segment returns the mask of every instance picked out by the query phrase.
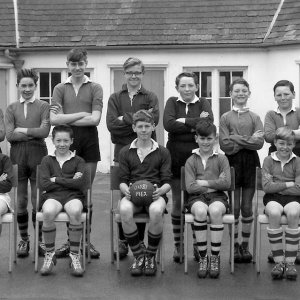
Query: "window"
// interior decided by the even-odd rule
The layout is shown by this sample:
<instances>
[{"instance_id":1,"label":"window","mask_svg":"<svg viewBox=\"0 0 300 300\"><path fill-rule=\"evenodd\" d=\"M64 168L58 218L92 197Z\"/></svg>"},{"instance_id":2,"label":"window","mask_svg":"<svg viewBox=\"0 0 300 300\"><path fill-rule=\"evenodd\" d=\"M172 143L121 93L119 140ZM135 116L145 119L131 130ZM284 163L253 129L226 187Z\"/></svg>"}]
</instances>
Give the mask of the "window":
<instances>
[{"instance_id":1,"label":"window","mask_svg":"<svg viewBox=\"0 0 300 300\"><path fill-rule=\"evenodd\" d=\"M219 124L219 119L222 114L232 109L232 105L231 100L229 93L229 87L231 82L236 79L241 77L245 77L246 73L246 68L239 68L235 67L229 68L210 68L192 67L188 67L183 70L196 73L199 79L199 90L197 96L205 98L210 102L213 111L216 124Z\"/></svg>"}]
</instances>

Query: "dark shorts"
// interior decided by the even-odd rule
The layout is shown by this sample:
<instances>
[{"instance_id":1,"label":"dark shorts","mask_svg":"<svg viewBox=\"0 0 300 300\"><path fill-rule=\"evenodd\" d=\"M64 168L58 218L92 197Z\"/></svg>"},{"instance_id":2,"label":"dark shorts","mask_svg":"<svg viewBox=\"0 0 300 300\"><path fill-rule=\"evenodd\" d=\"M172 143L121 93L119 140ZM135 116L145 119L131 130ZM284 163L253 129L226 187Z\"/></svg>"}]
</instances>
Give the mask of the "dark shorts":
<instances>
[{"instance_id":1,"label":"dark shorts","mask_svg":"<svg viewBox=\"0 0 300 300\"><path fill-rule=\"evenodd\" d=\"M36 180L36 170L37 166L41 163L42 158L47 155L47 148L44 140L30 140L25 142L16 142L12 143L10 152L10 156L12 163L18 165L18 181L29 179Z\"/></svg>"},{"instance_id":2,"label":"dark shorts","mask_svg":"<svg viewBox=\"0 0 300 300\"><path fill-rule=\"evenodd\" d=\"M266 206L270 201L274 201L278 203L284 207L286 205L292 202L296 202L300 203L300 196L290 195L284 195L276 193L271 193L273 194L265 194L263 198L263 204Z\"/></svg>"},{"instance_id":3,"label":"dark shorts","mask_svg":"<svg viewBox=\"0 0 300 300\"><path fill-rule=\"evenodd\" d=\"M99 147L99 143L97 127L95 126L71 126L74 132L74 141L70 148L71 152L72 151L76 150L76 155L80 156L81 157L86 161L84 162L97 162L101 160Z\"/></svg>"},{"instance_id":4,"label":"dark shorts","mask_svg":"<svg viewBox=\"0 0 300 300\"><path fill-rule=\"evenodd\" d=\"M218 201L224 204L227 212L229 208L229 205L227 200L228 198L225 192L221 191L217 191L215 192L208 193L198 194L200 195L195 194L191 195L185 205L186 210L190 213L191 211L191 209L194 203L199 202L199 201L204 203L208 206L212 204L214 202Z\"/></svg>"},{"instance_id":5,"label":"dark shorts","mask_svg":"<svg viewBox=\"0 0 300 300\"><path fill-rule=\"evenodd\" d=\"M228 159L230 166L235 168L235 187L255 188L256 167L260 167L260 161L258 156L257 151L245 149L243 149L235 154L231 155L226 155Z\"/></svg>"}]
</instances>

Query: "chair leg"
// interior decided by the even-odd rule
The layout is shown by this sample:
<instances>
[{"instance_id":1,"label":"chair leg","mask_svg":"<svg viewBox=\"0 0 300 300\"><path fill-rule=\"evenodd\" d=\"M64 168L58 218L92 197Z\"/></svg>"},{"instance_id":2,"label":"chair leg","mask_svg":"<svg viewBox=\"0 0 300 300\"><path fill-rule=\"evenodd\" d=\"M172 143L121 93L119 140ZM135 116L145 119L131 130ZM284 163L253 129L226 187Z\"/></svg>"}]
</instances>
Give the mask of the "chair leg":
<instances>
[{"instance_id":1,"label":"chair leg","mask_svg":"<svg viewBox=\"0 0 300 300\"><path fill-rule=\"evenodd\" d=\"M164 250L165 252L164 245L164 235L162 232L162 235L160 243L160 249L161 247L160 253L161 269L161 273L164 273Z\"/></svg>"},{"instance_id":2,"label":"chair leg","mask_svg":"<svg viewBox=\"0 0 300 300\"><path fill-rule=\"evenodd\" d=\"M114 227L113 217L113 213L111 210L110 217L110 236L111 252L111 262L113 265L114 261L114 230L113 226Z\"/></svg>"},{"instance_id":3,"label":"chair leg","mask_svg":"<svg viewBox=\"0 0 300 300\"><path fill-rule=\"evenodd\" d=\"M9 266L8 270L10 274L12 271L12 245L11 247L12 241L12 231L13 233L12 223L9 223L9 237L8 235L9 243Z\"/></svg>"},{"instance_id":4,"label":"chair leg","mask_svg":"<svg viewBox=\"0 0 300 300\"><path fill-rule=\"evenodd\" d=\"M116 227L117 231L116 229L117 236L116 237L117 241L116 248L116 253L117 267L117 271L120 271L120 261L119 250L118 241L119 233L118 222Z\"/></svg>"},{"instance_id":5,"label":"chair leg","mask_svg":"<svg viewBox=\"0 0 300 300\"><path fill-rule=\"evenodd\" d=\"M231 224L231 229L230 246L230 253L231 267L231 271L232 275L234 272L234 224L235 223Z\"/></svg>"},{"instance_id":6,"label":"chair leg","mask_svg":"<svg viewBox=\"0 0 300 300\"><path fill-rule=\"evenodd\" d=\"M36 221L35 235L34 250L34 256L35 268L35 272L38 272L38 246L39 230L39 221Z\"/></svg>"},{"instance_id":7,"label":"chair leg","mask_svg":"<svg viewBox=\"0 0 300 300\"><path fill-rule=\"evenodd\" d=\"M188 251L188 226L185 222L184 238L184 271L186 275L188 271L187 261Z\"/></svg>"},{"instance_id":8,"label":"chair leg","mask_svg":"<svg viewBox=\"0 0 300 300\"><path fill-rule=\"evenodd\" d=\"M82 243L81 241L82 245L81 245L83 250L82 253L83 251L83 256L82 261L84 272L86 268L86 219L83 223L82 221L83 225L83 226Z\"/></svg>"},{"instance_id":9,"label":"chair leg","mask_svg":"<svg viewBox=\"0 0 300 300\"><path fill-rule=\"evenodd\" d=\"M86 238L85 242L87 245L87 251L88 251L87 253L88 263L91 263L91 259L90 244L90 230L91 232L90 220L91 219L87 218L85 223L86 225ZM87 214L88 216L88 213Z\"/></svg>"},{"instance_id":10,"label":"chair leg","mask_svg":"<svg viewBox=\"0 0 300 300\"><path fill-rule=\"evenodd\" d=\"M256 269L257 273L260 273L260 265L261 249L261 225L258 221L257 232L257 240L256 245L257 247L256 252L257 256L256 263Z\"/></svg>"},{"instance_id":11,"label":"chair leg","mask_svg":"<svg viewBox=\"0 0 300 300\"><path fill-rule=\"evenodd\" d=\"M14 259L14 263L18 262L17 261L17 227L16 212L14 212L14 217L13 234L13 243Z\"/></svg>"}]
</instances>

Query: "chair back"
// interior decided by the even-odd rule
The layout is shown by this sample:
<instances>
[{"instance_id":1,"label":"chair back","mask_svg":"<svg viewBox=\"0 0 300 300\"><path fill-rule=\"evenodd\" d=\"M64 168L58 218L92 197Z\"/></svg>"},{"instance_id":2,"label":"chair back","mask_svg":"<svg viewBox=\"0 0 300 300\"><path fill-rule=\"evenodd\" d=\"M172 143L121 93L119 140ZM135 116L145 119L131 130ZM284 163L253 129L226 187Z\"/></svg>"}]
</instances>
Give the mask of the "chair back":
<instances>
[{"instance_id":1,"label":"chair back","mask_svg":"<svg viewBox=\"0 0 300 300\"><path fill-rule=\"evenodd\" d=\"M111 166L110 169L110 191L119 190L120 181L119 172L120 169L119 166Z\"/></svg>"},{"instance_id":2,"label":"chair back","mask_svg":"<svg viewBox=\"0 0 300 300\"><path fill-rule=\"evenodd\" d=\"M262 172L261 168L257 167L256 168L256 177L255 186L256 190L263 190L262 183Z\"/></svg>"}]
</instances>

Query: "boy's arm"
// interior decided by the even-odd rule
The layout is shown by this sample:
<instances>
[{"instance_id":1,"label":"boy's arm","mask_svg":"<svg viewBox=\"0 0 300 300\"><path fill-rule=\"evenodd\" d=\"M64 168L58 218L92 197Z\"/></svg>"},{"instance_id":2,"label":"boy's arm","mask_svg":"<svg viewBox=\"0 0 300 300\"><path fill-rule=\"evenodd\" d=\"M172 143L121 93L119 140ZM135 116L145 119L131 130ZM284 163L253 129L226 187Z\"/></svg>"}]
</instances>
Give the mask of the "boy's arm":
<instances>
[{"instance_id":1,"label":"boy's arm","mask_svg":"<svg viewBox=\"0 0 300 300\"><path fill-rule=\"evenodd\" d=\"M41 107L40 115L41 121L40 127L36 128L27 128L27 134L29 138L44 138L48 137L50 129L49 111L50 107L48 103L45 102Z\"/></svg>"},{"instance_id":2,"label":"boy's arm","mask_svg":"<svg viewBox=\"0 0 300 300\"><path fill-rule=\"evenodd\" d=\"M101 119L101 112L97 110L93 111L92 112L89 116L86 116L78 120L71 123L70 124L70 125L81 126L98 126Z\"/></svg>"},{"instance_id":3,"label":"boy's arm","mask_svg":"<svg viewBox=\"0 0 300 300\"><path fill-rule=\"evenodd\" d=\"M266 114L264 122L264 135L265 141L269 143L273 143L274 142L275 134L277 128L275 120L272 116L272 111L270 111Z\"/></svg>"},{"instance_id":4,"label":"boy's arm","mask_svg":"<svg viewBox=\"0 0 300 300\"><path fill-rule=\"evenodd\" d=\"M60 185L51 181L51 179L53 176L53 174L51 174L51 164L50 159L52 159L48 156L47 156L42 159L40 167L40 184L43 191L49 192L60 188Z\"/></svg>"},{"instance_id":5,"label":"boy's arm","mask_svg":"<svg viewBox=\"0 0 300 300\"><path fill-rule=\"evenodd\" d=\"M13 167L11 161L9 157L5 155L0 156L2 157L2 161L1 163L3 167L2 174L0 174L0 179L1 177L0 184L0 193L9 193L12 187L13 175Z\"/></svg>"},{"instance_id":6,"label":"boy's arm","mask_svg":"<svg viewBox=\"0 0 300 300\"><path fill-rule=\"evenodd\" d=\"M171 157L168 149L164 148L160 148L162 158L161 162L160 171L160 178L161 186L165 185L166 184L170 185L172 179L171 164Z\"/></svg>"},{"instance_id":7,"label":"boy's arm","mask_svg":"<svg viewBox=\"0 0 300 300\"><path fill-rule=\"evenodd\" d=\"M214 180L207 180L208 186L210 188L216 190L224 191L229 189L231 184L231 179L230 166L227 158L225 157L227 156L219 155L218 154L219 167L219 171L218 169L219 175L220 176L216 179Z\"/></svg>"},{"instance_id":8,"label":"boy's arm","mask_svg":"<svg viewBox=\"0 0 300 300\"><path fill-rule=\"evenodd\" d=\"M186 189L189 194L204 193L208 191L208 188L206 187L201 186L198 182L197 184L196 171L196 169L192 162L193 161L192 159L188 159L186 162L185 167L185 181Z\"/></svg>"},{"instance_id":9,"label":"boy's arm","mask_svg":"<svg viewBox=\"0 0 300 300\"><path fill-rule=\"evenodd\" d=\"M295 179L294 184L293 186L290 182L290 186L282 192L281 193L281 194L288 195L299 195L300 197L300 159L298 156L295 160Z\"/></svg>"},{"instance_id":10,"label":"boy's arm","mask_svg":"<svg viewBox=\"0 0 300 300\"><path fill-rule=\"evenodd\" d=\"M6 111L5 116L5 127L6 137L9 142L20 141L27 141L30 139L29 138L26 133L16 131L15 124L15 119L13 110L12 106L9 106Z\"/></svg>"}]
</instances>

